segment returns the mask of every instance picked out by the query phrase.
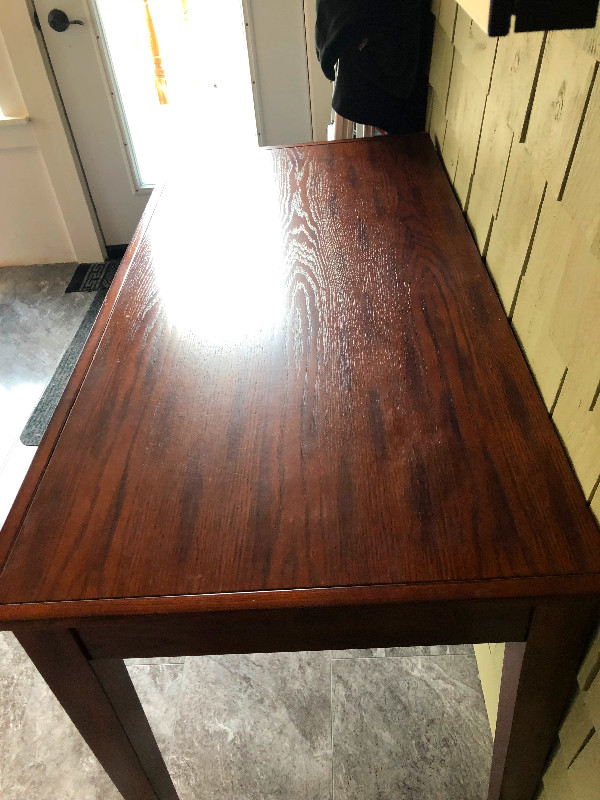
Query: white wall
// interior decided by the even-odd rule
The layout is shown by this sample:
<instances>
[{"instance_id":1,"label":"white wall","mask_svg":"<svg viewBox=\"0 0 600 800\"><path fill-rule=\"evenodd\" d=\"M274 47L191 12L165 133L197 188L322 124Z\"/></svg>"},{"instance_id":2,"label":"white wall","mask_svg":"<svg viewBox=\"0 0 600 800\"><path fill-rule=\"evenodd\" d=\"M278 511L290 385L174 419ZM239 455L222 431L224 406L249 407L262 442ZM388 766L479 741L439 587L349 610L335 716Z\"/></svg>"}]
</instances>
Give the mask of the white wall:
<instances>
[{"instance_id":1,"label":"white wall","mask_svg":"<svg viewBox=\"0 0 600 800\"><path fill-rule=\"evenodd\" d=\"M316 0L304 0L304 8L307 50L307 58L311 101L311 105L314 141L327 141L327 127L332 118L332 103L333 84L324 76L317 58L315 44Z\"/></svg>"},{"instance_id":2,"label":"white wall","mask_svg":"<svg viewBox=\"0 0 600 800\"><path fill-rule=\"evenodd\" d=\"M255 82L254 91L261 145L286 145L326 139L326 127L330 120L332 85L323 75L316 57L314 31L316 15L316 0L243 0L244 14L246 21L252 78Z\"/></svg>"},{"instance_id":3,"label":"white wall","mask_svg":"<svg viewBox=\"0 0 600 800\"><path fill-rule=\"evenodd\" d=\"M102 260L103 247L70 137L65 126L54 89L50 81L26 0L0 0L0 266Z\"/></svg>"}]
</instances>

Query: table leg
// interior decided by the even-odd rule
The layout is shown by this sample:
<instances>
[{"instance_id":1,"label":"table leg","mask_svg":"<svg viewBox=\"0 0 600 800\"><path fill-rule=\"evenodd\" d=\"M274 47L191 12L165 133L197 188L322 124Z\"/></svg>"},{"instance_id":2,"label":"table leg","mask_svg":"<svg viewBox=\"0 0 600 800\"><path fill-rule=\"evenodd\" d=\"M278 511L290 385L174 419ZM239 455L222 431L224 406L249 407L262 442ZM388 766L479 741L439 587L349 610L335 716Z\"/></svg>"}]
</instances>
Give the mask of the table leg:
<instances>
[{"instance_id":1,"label":"table leg","mask_svg":"<svg viewBox=\"0 0 600 800\"><path fill-rule=\"evenodd\" d=\"M67 713L118 789L126 800L177 800L177 794L123 661L116 659L97 661L89 661L73 632L69 630L18 632L17 638Z\"/></svg>"},{"instance_id":2,"label":"table leg","mask_svg":"<svg viewBox=\"0 0 600 800\"><path fill-rule=\"evenodd\" d=\"M538 787L547 757L554 742L558 728L576 684L577 670L597 621L598 608L589 604L565 605L548 604L536 606L526 643L506 643L489 789L488 800L532 800Z\"/></svg>"}]
</instances>

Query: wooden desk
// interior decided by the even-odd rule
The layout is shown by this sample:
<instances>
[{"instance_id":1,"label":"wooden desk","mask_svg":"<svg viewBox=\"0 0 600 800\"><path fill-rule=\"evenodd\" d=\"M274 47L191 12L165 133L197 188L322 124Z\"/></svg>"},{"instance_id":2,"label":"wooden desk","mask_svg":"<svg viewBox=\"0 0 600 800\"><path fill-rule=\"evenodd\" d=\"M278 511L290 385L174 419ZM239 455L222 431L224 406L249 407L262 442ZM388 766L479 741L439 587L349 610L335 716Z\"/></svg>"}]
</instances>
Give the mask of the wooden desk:
<instances>
[{"instance_id":1,"label":"wooden desk","mask_svg":"<svg viewBox=\"0 0 600 800\"><path fill-rule=\"evenodd\" d=\"M127 800L177 797L122 662L123 657L498 641L514 642L507 648L489 798L531 800L572 686L575 671L597 618L600 594L600 537L428 138L422 135L247 152L204 153L198 175L191 164L148 209L0 538L0 624L15 634Z\"/></svg>"}]
</instances>

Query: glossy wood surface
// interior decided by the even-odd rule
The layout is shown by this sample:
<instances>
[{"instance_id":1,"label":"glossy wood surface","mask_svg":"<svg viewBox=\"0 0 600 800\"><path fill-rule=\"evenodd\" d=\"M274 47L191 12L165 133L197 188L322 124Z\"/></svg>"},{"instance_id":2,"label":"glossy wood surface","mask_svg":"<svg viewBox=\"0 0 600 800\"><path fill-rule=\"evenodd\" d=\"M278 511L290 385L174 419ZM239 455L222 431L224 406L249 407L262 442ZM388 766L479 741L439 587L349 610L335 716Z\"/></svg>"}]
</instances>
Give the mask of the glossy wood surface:
<instances>
[{"instance_id":1,"label":"glossy wood surface","mask_svg":"<svg viewBox=\"0 0 600 800\"><path fill-rule=\"evenodd\" d=\"M526 639L535 605L527 599L501 600L492 601L471 601L369 605L365 604L349 607L276 608L166 615L148 614L142 617L96 619L78 624L78 637L92 658L123 658L265 652L318 650L468 643L487 641L510 641ZM33 629L30 623L25 630Z\"/></svg>"},{"instance_id":2,"label":"glossy wood surface","mask_svg":"<svg viewBox=\"0 0 600 800\"><path fill-rule=\"evenodd\" d=\"M152 612L154 598L229 594L234 605L251 604L252 592L318 587L435 586L437 599L451 598L454 584L494 583L494 595L533 595L535 580L569 576L569 592L600 590L600 537L427 136L420 136L322 144L229 155L226 164L208 152L200 165L204 200L198 205L190 172L168 185L137 250L109 320L23 519L8 521L0 541L8 555L0 576L1 617L12 621L37 613L28 604L73 601L94 614L94 600L137 598L136 613Z\"/></svg>"}]
</instances>

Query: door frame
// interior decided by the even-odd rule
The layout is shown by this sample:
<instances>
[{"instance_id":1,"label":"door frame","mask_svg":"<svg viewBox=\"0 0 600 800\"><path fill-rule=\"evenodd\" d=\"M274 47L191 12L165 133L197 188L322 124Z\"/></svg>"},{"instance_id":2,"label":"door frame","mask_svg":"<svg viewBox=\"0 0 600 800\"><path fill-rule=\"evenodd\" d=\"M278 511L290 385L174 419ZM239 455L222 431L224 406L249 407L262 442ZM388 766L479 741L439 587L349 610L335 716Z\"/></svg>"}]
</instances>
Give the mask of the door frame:
<instances>
[{"instance_id":1,"label":"door frame","mask_svg":"<svg viewBox=\"0 0 600 800\"><path fill-rule=\"evenodd\" d=\"M101 261L106 257L105 243L85 176L41 33L35 25L33 0L12 0L0 5L0 25L9 57L20 89L34 135L71 243L74 261L79 263Z\"/></svg>"}]
</instances>

